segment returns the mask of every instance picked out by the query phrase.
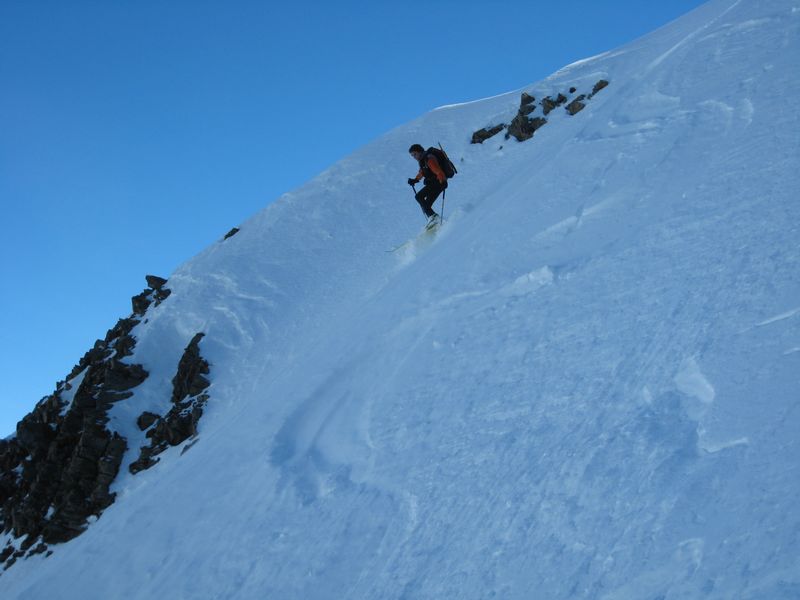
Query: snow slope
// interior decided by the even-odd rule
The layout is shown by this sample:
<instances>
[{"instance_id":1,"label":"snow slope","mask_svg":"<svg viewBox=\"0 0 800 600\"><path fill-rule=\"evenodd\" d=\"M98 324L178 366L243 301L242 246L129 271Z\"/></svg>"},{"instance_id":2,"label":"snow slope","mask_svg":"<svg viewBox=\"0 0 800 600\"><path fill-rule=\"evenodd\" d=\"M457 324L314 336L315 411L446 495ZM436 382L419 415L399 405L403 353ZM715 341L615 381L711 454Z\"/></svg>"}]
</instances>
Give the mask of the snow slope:
<instances>
[{"instance_id":1,"label":"snow slope","mask_svg":"<svg viewBox=\"0 0 800 600\"><path fill-rule=\"evenodd\" d=\"M294 598L800 599L800 392L800 250L798 246L800 1L793 0L715 0L629 46L566 67L524 90L539 98L575 87L586 93L600 77L612 82L573 117L558 108L531 141L496 138L470 146L472 131L514 117L520 91L468 104L443 107L385 135L243 223L241 232L187 262L169 278L172 295L133 331L139 341L132 359L151 373L132 399L115 407L111 425L127 436L131 447L116 484L117 501L80 537L44 556L23 560L0 576L2 598ZM175 364L196 332L206 332L200 349L211 364L212 386L198 441L186 454L174 447L151 469L132 476L126 470L144 439L133 423L142 410L165 411ZM404 181L417 170L405 151L411 143L443 143L461 171L448 191L445 226L434 240L391 254L387 249L416 234L424 221Z\"/></svg>"}]
</instances>

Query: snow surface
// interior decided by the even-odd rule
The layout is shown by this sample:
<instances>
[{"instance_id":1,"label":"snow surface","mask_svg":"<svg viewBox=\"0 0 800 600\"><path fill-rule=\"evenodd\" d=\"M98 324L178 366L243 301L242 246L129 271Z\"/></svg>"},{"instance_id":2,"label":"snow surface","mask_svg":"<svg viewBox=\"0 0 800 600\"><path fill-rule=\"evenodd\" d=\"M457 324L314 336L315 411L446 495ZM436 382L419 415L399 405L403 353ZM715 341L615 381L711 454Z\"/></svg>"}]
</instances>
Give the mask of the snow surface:
<instances>
[{"instance_id":1,"label":"snow surface","mask_svg":"<svg viewBox=\"0 0 800 600\"><path fill-rule=\"evenodd\" d=\"M20 561L0 577L3 599L76 598L408 599L425 598L575 599L800 598L800 393L799 129L800 5L797 0L714 0L668 26L623 48L569 66L525 90L539 98L575 87L585 94L600 77L612 82L572 118L559 108L529 142L492 138L481 146L468 144L473 130L513 118L520 91L477 102L440 108L381 137L251 218L236 236L210 247L170 276L171 295L134 332L139 341L132 359L152 373L132 399L116 406L111 425L129 437L131 449L115 486L118 499L82 536L44 556ZM212 386L198 441L187 453L171 448L153 469L131 476L126 470L144 439L133 422L143 410L166 411L175 368L185 346L198 330L206 333L200 350L211 363ZM406 153L409 144L442 142L460 170L447 195L447 222L436 237L392 254L384 251L416 235L424 222L404 180L417 170Z\"/></svg>"}]
</instances>

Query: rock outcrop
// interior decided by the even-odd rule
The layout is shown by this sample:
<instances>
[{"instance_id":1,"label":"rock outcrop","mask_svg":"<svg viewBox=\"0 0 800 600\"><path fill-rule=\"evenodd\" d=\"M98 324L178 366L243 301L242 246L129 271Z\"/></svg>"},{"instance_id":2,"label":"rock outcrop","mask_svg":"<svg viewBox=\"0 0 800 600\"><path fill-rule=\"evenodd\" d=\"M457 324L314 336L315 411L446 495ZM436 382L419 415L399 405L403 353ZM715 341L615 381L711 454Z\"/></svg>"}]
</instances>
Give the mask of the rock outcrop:
<instances>
[{"instance_id":1,"label":"rock outcrop","mask_svg":"<svg viewBox=\"0 0 800 600\"><path fill-rule=\"evenodd\" d=\"M497 134L505 128L506 124L500 124L496 126L484 128L474 132L472 135L471 142L473 144L483 143L483 142Z\"/></svg>"},{"instance_id":2,"label":"rock outcrop","mask_svg":"<svg viewBox=\"0 0 800 600\"><path fill-rule=\"evenodd\" d=\"M511 123L506 134L506 139L513 136L519 141L524 141L533 137L535 131L547 123L546 119L542 117L529 118L520 111Z\"/></svg>"},{"instance_id":3,"label":"rock outcrop","mask_svg":"<svg viewBox=\"0 0 800 600\"><path fill-rule=\"evenodd\" d=\"M593 87L592 93L589 95L589 99L595 95L601 90L608 86L609 82L606 80L600 79Z\"/></svg>"},{"instance_id":4,"label":"rock outcrop","mask_svg":"<svg viewBox=\"0 0 800 600\"><path fill-rule=\"evenodd\" d=\"M560 92L555 99L548 96L544 98L541 102L541 107L542 105L544 115L548 115L552 110L561 105L567 102L568 98L562 94Z\"/></svg>"},{"instance_id":5,"label":"rock outcrop","mask_svg":"<svg viewBox=\"0 0 800 600\"><path fill-rule=\"evenodd\" d=\"M586 107L586 101L590 100L600 91L609 85L608 80L601 79L594 85L591 93L587 95L581 94L565 107L568 113L573 116L582 110Z\"/></svg>"},{"instance_id":6,"label":"rock outcrop","mask_svg":"<svg viewBox=\"0 0 800 600\"><path fill-rule=\"evenodd\" d=\"M532 114L536 110L535 97L523 92L521 98L520 107L516 115L509 125L506 135L506 140L513 136L519 141L524 141L531 138L534 135L535 131L547 123L547 120L541 117L530 118L528 115Z\"/></svg>"},{"instance_id":7,"label":"rock outcrop","mask_svg":"<svg viewBox=\"0 0 800 600\"><path fill-rule=\"evenodd\" d=\"M132 298L132 305L134 316L143 316L151 304L157 306L167 298L171 294L171 290L164 287L168 280L152 275L147 275L146 280L148 284L148 288L138 295Z\"/></svg>"},{"instance_id":8,"label":"rock outcrop","mask_svg":"<svg viewBox=\"0 0 800 600\"><path fill-rule=\"evenodd\" d=\"M108 427L108 411L114 404L132 396L132 390L146 379L148 374L142 366L124 360L132 355L136 342L131 333L151 304L163 301L171 292L164 287L166 280L153 276L147 276L148 288L132 299L133 315L121 320L86 353L64 381L58 383L56 391L39 402L35 408L18 423L15 436L0 442L0 522L3 532L22 542L9 543L0 553L0 560L6 569L23 556L48 551L48 545L68 541L84 531L90 517L98 517L115 499L109 488L118 473L127 445L126 439Z\"/></svg>"},{"instance_id":9,"label":"rock outcrop","mask_svg":"<svg viewBox=\"0 0 800 600\"><path fill-rule=\"evenodd\" d=\"M210 383L206 376L210 371L209 364L200 354L199 343L205 334L197 333L186 348L179 363L177 373L173 379L172 406L163 417L145 411L136 422L150 440L150 445L141 448L139 458L129 466L129 471L134 474L151 467L158 462L157 456L171 446L176 446L189 439L197 436L197 425L209 396L205 392Z\"/></svg>"},{"instance_id":10,"label":"rock outcrop","mask_svg":"<svg viewBox=\"0 0 800 600\"><path fill-rule=\"evenodd\" d=\"M586 101L590 99L601 90L610 85L607 80L601 79L594 85L591 93L587 95L582 94L569 101L569 97L561 92L554 97L548 96L542 99L538 105L542 107L543 117L531 117L537 108L536 97L526 92L521 93L520 105L516 115L507 127L505 139L513 137L518 141L522 142L532 138L537 130L549 122L545 117L558 107L566 104L565 109L572 117L586 107ZM506 128L505 123L493 126L488 126L472 133L471 144L482 143ZM571 95L577 93L577 88L571 86L568 93Z\"/></svg>"},{"instance_id":11,"label":"rock outcrop","mask_svg":"<svg viewBox=\"0 0 800 600\"><path fill-rule=\"evenodd\" d=\"M572 116L573 116L585 108L586 104L582 101L586 99L586 95L580 95L567 105L564 109Z\"/></svg>"}]
</instances>

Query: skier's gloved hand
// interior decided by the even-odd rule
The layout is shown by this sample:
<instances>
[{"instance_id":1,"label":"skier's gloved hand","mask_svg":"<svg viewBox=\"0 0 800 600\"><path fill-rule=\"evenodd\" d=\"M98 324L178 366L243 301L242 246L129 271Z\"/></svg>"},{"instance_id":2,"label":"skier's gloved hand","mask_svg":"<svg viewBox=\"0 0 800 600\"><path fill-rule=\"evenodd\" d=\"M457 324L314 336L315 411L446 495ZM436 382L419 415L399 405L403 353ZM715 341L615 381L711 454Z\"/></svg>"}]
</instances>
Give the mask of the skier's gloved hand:
<instances>
[{"instance_id":1,"label":"skier's gloved hand","mask_svg":"<svg viewBox=\"0 0 800 600\"><path fill-rule=\"evenodd\" d=\"M408 181L407 181L410 186L412 186L416 184L417 180L412 178L409 178Z\"/></svg>"}]
</instances>

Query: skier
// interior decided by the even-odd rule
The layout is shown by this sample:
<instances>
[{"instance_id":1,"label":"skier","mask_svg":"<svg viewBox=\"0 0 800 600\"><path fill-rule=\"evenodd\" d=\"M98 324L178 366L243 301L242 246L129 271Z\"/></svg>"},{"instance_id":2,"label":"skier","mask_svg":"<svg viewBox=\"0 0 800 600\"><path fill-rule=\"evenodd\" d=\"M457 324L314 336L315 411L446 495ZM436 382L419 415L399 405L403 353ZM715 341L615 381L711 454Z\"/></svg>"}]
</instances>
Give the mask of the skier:
<instances>
[{"instance_id":1,"label":"skier","mask_svg":"<svg viewBox=\"0 0 800 600\"><path fill-rule=\"evenodd\" d=\"M408 184L412 186L423 179L424 185L422 189L414 195L428 221L427 227L432 227L440 222L440 216L431 208L438 197L447 187L447 177L433 152L427 151L419 144L413 144L409 149L409 153L419 164L420 169L416 177L408 179Z\"/></svg>"}]
</instances>

